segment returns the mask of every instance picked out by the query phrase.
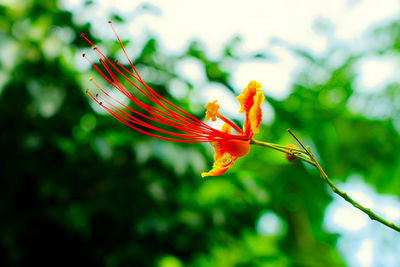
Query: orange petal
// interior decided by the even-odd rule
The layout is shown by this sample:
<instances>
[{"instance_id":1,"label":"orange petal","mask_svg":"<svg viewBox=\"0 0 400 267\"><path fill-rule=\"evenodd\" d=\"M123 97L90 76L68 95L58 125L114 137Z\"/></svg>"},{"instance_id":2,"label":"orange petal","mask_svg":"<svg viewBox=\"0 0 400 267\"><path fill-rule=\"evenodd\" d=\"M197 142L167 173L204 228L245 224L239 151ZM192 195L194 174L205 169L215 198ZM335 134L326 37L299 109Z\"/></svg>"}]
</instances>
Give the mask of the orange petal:
<instances>
[{"instance_id":1,"label":"orange petal","mask_svg":"<svg viewBox=\"0 0 400 267\"><path fill-rule=\"evenodd\" d=\"M258 132L258 129L260 124L262 120L262 115L261 106L265 97L262 90L258 91L254 97L254 104L250 110L249 113L249 118L251 130L256 133Z\"/></svg>"},{"instance_id":2,"label":"orange petal","mask_svg":"<svg viewBox=\"0 0 400 267\"><path fill-rule=\"evenodd\" d=\"M230 134L231 132L232 127L228 124L226 123L225 122L220 131L224 133L226 133Z\"/></svg>"},{"instance_id":3,"label":"orange petal","mask_svg":"<svg viewBox=\"0 0 400 267\"><path fill-rule=\"evenodd\" d=\"M235 157L230 157L230 155L229 154L225 154L222 158L214 162L213 168L208 172L204 172L200 175L203 177L216 176L222 175L224 173L232 166L236 159Z\"/></svg>"},{"instance_id":4,"label":"orange petal","mask_svg":"<svg viewBox=\"0 0 400 267\"><path fill-rule=\"evenodd\" d=\"M250 138L256 132L258 132L258 128L261 122L262 118L262 113L260 107L264 99L263 91L261 89L261 84L255 81L251 81L248 85L243 91L237 98L241 106L241 112L246 114L245 120L243 126L243 130L246 136Z\"/></svg>"},{"instance_id":5,"label":"orange petal","mask_svg":"<svg viewBox=\"0 0 400 267\"><path fill-rule=\"evenodd\" d=\"M248 113L254 104L254 97L256 93L261 87L260 83L259 83L255 81L251 81L248 85L237 98L239 102L241 107L240 112L243 113Z\"/></svg>"},{"instance_id":6,"label":"orange petal","mask_svg":"<svg viewBox=\"0 0 400 267\"><path fill-rule=\"evenodd\" d=\"M233 164L237 158L243 156L247 154L250 148L250 141L234 140L230 140L226 141L221 139L221 141L211 142L211 144L214 150L214 161L213 168L208 172L204 172L200 175L203 177L212 176L217 176L222 174L226 172ZM225 123L221 128L221 132L228 133L230 134L232 128L229 124Z\"/></svg>"},{"instance_id":7,"label":"orange petal","mask_svg":"<svg viewBox=\"0 0 400 267\"><path fill-rule=\"evenodd\" d=\"M225 146L223 141L219 141L221 142L211 142L211 144L214 150L214 161L216 161L224 155L226 151ZM230 134L231 132L232 127L229 124L225 123L224 124L221 129L221 132Z\"/></svg>"}]
</instances>

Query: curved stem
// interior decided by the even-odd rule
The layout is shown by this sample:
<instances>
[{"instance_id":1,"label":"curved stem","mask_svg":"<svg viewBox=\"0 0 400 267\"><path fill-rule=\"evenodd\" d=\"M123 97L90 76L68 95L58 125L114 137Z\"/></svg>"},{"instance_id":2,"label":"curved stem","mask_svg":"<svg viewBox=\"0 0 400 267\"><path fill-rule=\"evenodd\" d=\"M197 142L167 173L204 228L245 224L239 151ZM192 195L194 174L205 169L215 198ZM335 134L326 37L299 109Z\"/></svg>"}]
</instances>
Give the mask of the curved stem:
<instances>
[{"instance_id":1,"label":"curved stem","mask_svg":"<svg viewBox=\"0 0 400 267\"><path fill-rule=\"evenodd\" d=\"M290 148L290 149L284 146L276 144L265 142L259 141L252 139L249 144L261 146L273 149L290 155L300 159L306 162L315 167L319 172L324 181L326 182L333 192L343 198L344 200L363 212L368 215L371 220L374 220L400 233L400 227L391 222L388 221L379 216L370 209L363 206L351 198L346 192L342 191L331 181L315 158L311 151L309 147L305 147L298 138L294 135L292 131L288 129L288 131L293 137L301 146L305 150Z\"/></svg>"},{"instance_id":2,"label":"curved stem","mask_svg":"<svg viewBox=\"0 0 400 267\"><path fill-rule=\"evenodd\" d=\"M320 173L325 182L327 183L333 192L341 197L346 201L369 216L370 219L379 222L384 225L400 233L400 227L391 222L388 221L379 216L370 209L363 206L354 200L345 192L340 190L329 178L324 171L320 165L316 160L309 147L306 148L294 134L288 128L288 131L307 153L313 164L311 165L315 166Z\"/></svg>"}]
</instances>

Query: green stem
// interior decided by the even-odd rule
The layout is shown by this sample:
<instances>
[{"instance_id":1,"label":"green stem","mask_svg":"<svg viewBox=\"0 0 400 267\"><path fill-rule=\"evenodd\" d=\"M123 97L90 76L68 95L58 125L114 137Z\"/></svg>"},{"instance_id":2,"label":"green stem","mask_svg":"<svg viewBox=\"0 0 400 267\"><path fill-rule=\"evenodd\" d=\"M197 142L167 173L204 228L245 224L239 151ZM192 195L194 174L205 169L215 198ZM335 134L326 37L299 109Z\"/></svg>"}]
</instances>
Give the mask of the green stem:
<instances>
[{"instance_id":1,"label":"green stem","mask_svg":"<svg viewBox=\"0 0 400 267\"><path fill-rule=\"evenodd\" d=\"M351 198L347 193L342 191L331 181L315 158L310 149L305 147L295 135L288 129L288 131L307 153L313 164L312 165L316 167L320 173L325 182L328 184L332 191L341 197L346 201L369 216L370 219L381 223L388 227L393 229L398 232L400 232L400 227L391 222L388 221L379 216L370 209L363 206Z\"/></svg>"},{"instance_id":2,"label":"green stem","mask_svg":"<svg viewBox=\"0 0 400 267\"><path fill-rule=\"evenodd\" d=\"M285 146L278 145L271 143L263 142L252 139L250 142L250 144L266 147L285 153L300 159L314 166L315 166L314 162L309 159L311 158L308 158L308 154L306 154L307 157L304 156L298 153L303 153L304 151L296 149L288 148L282 148ZM291 151L299 152L297 153L295 153Z\"/></svg>"},{"instance_id":3,"label":"green stem","mask_svg":"<svg viewBox=\"0 0 400 267\"><path fill-rule=\"evenodd\" d=\"M308 153L306 151L299 149L294 148L290 148L291 151L295 151L303 154L308 156ZM268 143L266 144L275 145L273 146L277 147L287 150L288 148L289 147L277 144Z\"/></svg>"}]
</instances>

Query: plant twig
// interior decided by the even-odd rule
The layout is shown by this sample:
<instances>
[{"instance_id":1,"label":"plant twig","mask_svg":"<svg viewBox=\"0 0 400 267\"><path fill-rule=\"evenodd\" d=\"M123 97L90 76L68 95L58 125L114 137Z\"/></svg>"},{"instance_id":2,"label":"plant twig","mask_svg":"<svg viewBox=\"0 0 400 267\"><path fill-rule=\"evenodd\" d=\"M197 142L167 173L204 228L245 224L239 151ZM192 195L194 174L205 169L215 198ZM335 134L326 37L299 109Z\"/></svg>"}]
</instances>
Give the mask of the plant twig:
<instances>
[{"instance_id":1,"label":"plant twig","mask_svg":"<svg viewBox=\"0 0 400 267\"><path fill-rule=\"evenodd\" d=\"M314 166L315 166L314 162L310 159L307 152L302 150L291 148L286 148L283 146L271 143L258 141L253 139L250 142L250 144L266 147L285 153L300 159Z\"/></svg>"},{"instance_id":2,"label":"plant twig","mask_svg":"<svg viewBox=\"0 0 400 267\"><path fill-rule=\"evenodd\" d=\"M312 165L316 167L324 181L328 184L332 191L341 197L355 207L363 212L368 215L371 220L374 220L400 233L400 227L391 222L388 221L379 216L370 209L363 206L351 198L347 193L342 191L331 181L313 155L309 147L306 148L302 143L293 133L289 128L288 131L307 153L312 162Z\"/></svg>"}]
</instances>

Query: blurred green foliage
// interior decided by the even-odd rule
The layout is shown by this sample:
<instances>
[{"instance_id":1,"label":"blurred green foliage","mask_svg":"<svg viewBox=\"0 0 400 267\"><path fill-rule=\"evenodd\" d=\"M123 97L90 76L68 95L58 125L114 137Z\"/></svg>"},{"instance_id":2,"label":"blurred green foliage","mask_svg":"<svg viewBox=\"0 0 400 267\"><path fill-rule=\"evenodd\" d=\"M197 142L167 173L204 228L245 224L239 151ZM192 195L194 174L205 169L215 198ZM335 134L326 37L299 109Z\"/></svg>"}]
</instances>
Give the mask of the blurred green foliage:
<instances>
[{"instance_id":1,"label":"blurred green foliage","mask_svg":"<svg viewBox=\"0 0 400 267\"><path fill-rule=\"evenodd\" d=\"M90 25L75 25L69 12L60 10L55 1L6 1L10 4L0 4L0 148L2 152L0 172L1 179L0 266L26 266L35 263L41 266L155 266L168 267L191 266L344 266L335 248L336 236L322 230L324 210L331 198L315 172L299 163L291 165L277 152L253 146L249 155L239 160L229 172L221 177L201 179L200 172L212 167L212 157L208 144L176 144L153 139L135 132L106 115L95 114L84 91L89 72L76 70L76 60L88 45L78 37L83 32L98 43L96 36L90 36ZM392 123L399 119L398 106L393 105L393 116L371 119L349 111L348 102L353 95L354 63L361 55L349 55L342 65L332 67L329 57L317 57L296 48L294 52L304 61L304 72L299 73L291 94L284 100L280 101L267 97L275 112L275 120L269 127L263 126L257 139L283 144L293 143L285 130L289 127L316 151L327 173L335 179L344 180L350 173L359 173L380 192L398 195L400 191L400 141ZM182 55L173 57L159 52L157 39L149 39L135 60L137 66L159 74L149 85L168 98L172 98L166 85L173 77L181 80L189 90L184 98L173 101L202 118L202 109L191 105L188 95L193 85L174 71L174 66L184 58L195 58L204 64L208 80L223 84L230 89L229 74L220 66L230 60L240 60L233 50L240 39L233 39L218 62L209 60L201 43L193 42ZM369 53L397 53L400 36L398 23L375 30L374 34L391 36L390 40ZM265 212L274 212L281 224L281 230L267 235L257 232L257 220ZM399 89L398 84L393 84L380 96L391 102L398 101ZM329 78L321 84L314 76L322 69ZM268 55L254 54L258 60L268 60Z\"/></svg>"}]
</instances>

